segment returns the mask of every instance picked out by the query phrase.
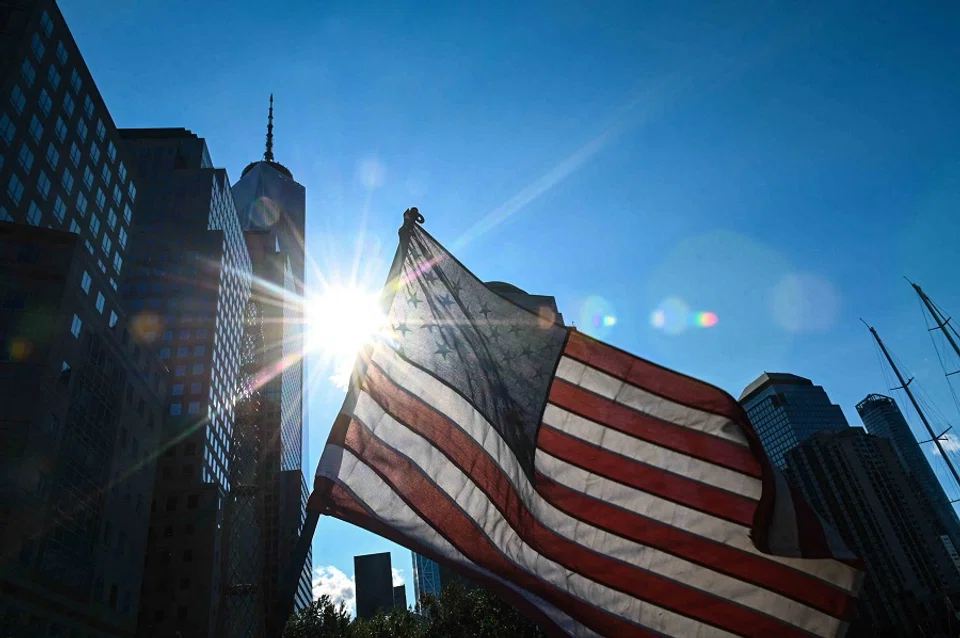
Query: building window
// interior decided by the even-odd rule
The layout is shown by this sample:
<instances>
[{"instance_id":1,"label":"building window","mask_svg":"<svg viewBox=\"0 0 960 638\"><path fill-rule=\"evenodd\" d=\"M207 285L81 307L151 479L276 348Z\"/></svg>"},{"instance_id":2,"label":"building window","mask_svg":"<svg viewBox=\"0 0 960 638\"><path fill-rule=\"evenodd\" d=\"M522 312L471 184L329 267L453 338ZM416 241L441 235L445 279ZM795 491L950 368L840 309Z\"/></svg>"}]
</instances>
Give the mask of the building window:
<instances>
[{"instance_id":1,"label":"building window","mask_svg":"<svg viewBox=\"0 0 960 638\"><path fill-rule=\"evenodd\" d=\"M99 187L96 192L96 201L99 208L103 210L106 201L106 197Z\"/></svg>"},{"instance_id":2,"label":"building window","mask_svg":"<svg viewBox=\"0 0 960 638\"><path fill-rule=\"evenodd\" d=\"M63 223L66 213L66 205L58 194L56 198L55 203L53 209L54 215L59 222Z\"/></svg>"},{"instance_id":3,"label":"building window","mask_svg":"<svg viewBox=\"0 0 960 638\"><path fill-rule=\"evenodd\" d=\"M62 143L64 141L67 134L67 127L65 123L62 118L58 116L55 126L55 133L58 141Z\"/></svg>"},{"instance_id":4,"label":"building window","mask_svg":"<svg viewBox=\"0 0 960 638\"><path fill-rule=\"evenodd\" d=\"M87 189L89 189L92 187L94 176L89 166L86 166L84 170L83 182Z\"/></svg>"},{"instance_id":5,"label":"building window","mask_svg":"<svg viewBox=\"0 0 960 638\"><path fill-rule=\"evenodd\" d=\"M110 229L113 230L115 229L117 221L117 216L111 208L108 212L108 216L107 223Z\"/></svg>"},{"instance_id":6,"label":"building window","mask_svg":"<svg viewBox=\"0 0 960 638\"><path fill-rule=\"evenodd\" d=\"M82 329L82 322L80 318L75 314L74 314L72 319L71 332L75 338L79 338L80 333Z\"/></svg>"},{"instance_id":7,"label":"building window","mask_svg":"<svg viewBox=\"0 0 960 638\"><path fill-rule=\"evenodd\" d=\"M172 387L171 394L174 396L182 396L184 393L184 384L174 384ZM169 357L169 348L167 348L167 353Z\"/></svg>"},{"instance_id":8,"label":"building window","mask_svg":"<svg viewBox=\"0 0 960 638\"><path fill-rule=\"evenodd\" d=\"M77 126L76 130L78 135L82 142L85 142L87 137L88 131L88 127L85 121L81 118L77 121Z\"/></svg>"},{"instance_id":9,"label":"building window","mask_svg":"<svg viewBox=\"0 0 960 638\"><path fill-rule=\"evenodd\" d=\"M18 85L15 84L11 92L11 103L14 109L18 114L22 114L24 108L26 103L26 98L22 90Z\"/></svg>"},{"instance_id":10,"label":"building window","mask_svg":"<svg viewBox=\"0 0 960 638\"><path fill-rule=\"evenodd\" d=\"M79 225L75 219L71 219L69 232L76 234L80 234L81 230Z\"/></svg>"},{"instance_id":11,"label":"building window","mask_svg":"<svg viewBox=\"0 0 960 638\"><path fill-rule=\"evenodd\" d=\"M67 114L68 118L73 116L75 104L73 98L69 93L65 93L63 98L63 102L64 110Z\"/></svg>"},{"instance_id":12,"label":"building window","mask_svg":"<svg viewBox=\"0 0 960 638\"><path fill-rule=\"evenodd\" d=\"M106 131L105 126L103 123L102 119L98 119L97 122L96 129L97 137L102 141L104 138Z\"/></svg>"},{"instance_id":13,"label":"building window","mask_svg":"<svg viewBox=\"0 0 960 638\"><path fill-rule=\"evenodd\" d=\"M122 258L119 252L114 255L113 262L113 268L115 272L119 274L122 268Z\"/></svg>"},{"instance_id":14,"label":"building window","mask_svg":"<svg viewBox=\"0 0 960 638\"><path fill-rule=\"evenodd\" d=\"M51 143L48 146L46 153L46 159L51 168L56 169L58 165L59 161L59 153L56 147Z\"/></svg>"},{"instance_id":15,"label":"building window","mask_svg":"<svg viewBox=\"0 0 960 638\"><path fill-rule=\"evenodd\" d=\"M27 87L32 87L36 78L36 71L35 69L28 59L25 59L21 68L21 74Z\"/></svg>"},{"instance_id":16,"label":"building window","mask_svg":"<svg viewBox=\"0 0 960 638\"><path fill-rule=\"evenodd\" d=\"M92 279L88 272L85 269L82 275L81 286L82 290L89 295Z\"/></svg>"},{"instance_id":17,"label":"building window","mask_svg":"<svg viewBox=\"0 0 960 638\"><path fill-rule=\"evenodd\" d=\"M122 199L122 192L119 184L115 184L113 188L113 198L116 204L119 205Z\"/></svg>"},{"instance_id":18,"label":"building window","mask_svg":"<svg viewBox=\"0 0 960 638\"><path fill-rule=\"evenodd\" d=\"M188 410L189 414L195 415L200 413L200 402L190 402Z\"/></svg>"},{"instance_id":19,"label":"building window","mask_svg":"<svg viewBox=\"0 0 960 638\"><path fill-rule=\"evenodd\" d=\"M76 143L71 143L70 155L70 159L73 165L77 167L81 158L80 150Z\"/></svg>"},{"instance_id":20,"label":"building window","mask_svg":"<svg viewBox=\"0 0 960 638\"><path fill-rule=\"evenodd\" d=\"M182 403L172 403L169 407L169 414L173 416L178 416L182 414Z\"/></svg>"},{"instance_id":21,"label":"building window","mask_svg":"<svg viewBox=\"0 0 960 638\"><path fill-rule=\"evenodd\" d=\"M43 112L44 116L48 116L50 112L52 105L52 100L49 95L46 89L42 89L39 97L38 102L40 108Z\"/></svg>"},{"instance_id":22,"label":"building window","mask_svg":"<svg viewBox=\"0 0 960 638\"><path fill-rule=\"evenodd\" d=\"M71 85L74 91L79 95L81 88L82 82L78 72L75 68L71 74Z\"/></svg>"},{"instance_id":23,"label":"building window","mask_svg":"<svg viewBox=\"0 0 960 638\"><path fill-rule=\"evenodd\" d=\"M38 33L34 33L31 42L31 50L38 61L42 59L45 51L45 47Z\"/></svg>"},{"instance_id":24,"label":"building window","mask_svg":"<svg viewBox=\"0 0 960 638\"><path fill-rule=\"evenodd\" d=\"M100 225L100 221L96 214L91 215L90 225L89 227L95 238L99 235Z\"/></svg>"},{"instance_id":25,"label":"building window","mask_svg":"<svg viewBox=\"0 0 960 638\"><path fill-rule=\"evenodd\" d=\"M112 249L112 242L108 234L105 232L102 238L102 247L104 252L109 255Z\"/></svg>"},{"instance_id":26,"label":"building window","mask_svg":"<svg viewBox=\"0 0 960 638\"><path fill-rule=\"evenodd\" d=\"M27 222L35 226L39 226L42 218L42 214L36 202L31 201L27 214Z\"/></svg>"},{"instance_id":27,"label":"building window","mask_svg":"<svg viewBox=\"0 0 960 638\"><path fill-rule=\"evenodd\" d=\"M35 142L39 144L41 138L43 133L43 127L36 115L33 115L28 129L28 133Z\"/></svg>"},{"instance_id":28,"label":"building window","mask_svg":"<svg viewBox=\"0 0 960 638\"><path fill-rule=\"evenodd\" d=\"M34 155L25 142L21 146L21 147L18 159L20 165L28 176L33 166L34 159Z\"/></svg>"},{"instance_id":29,"label":"building window","mask_svg":"<svg viewBox=\"0 0 960 638\"><path fill-rule=\"evenodd\" d=\"M126 249L127 239L127 234L124 228L120 227L118 234L118 241L122 248Z\"/></svg>"},{"instance_id":30,"label":"building window","mask_svg":"<svg viewBox=\"0 0 960 638\"><path fill-rule=\"evenodd\" d=\"M74 184L74 178L72 174L69 169L65 167L62 175L61 182L63 187L67 194L71 194Z\"/></svg>"},{"instance_id":31,"label":"building window","mask_svg":"<svg viewBox=\"0 0 960 638\"><path fill-rule=\"evenodd\" d=\"M48 70L48 78L49 82L54 89L58 89L61 77L59 72L53 64L51 64Z\"/></svg>"},{"instance_id":32,"label":"building window","mask_svg":"<svg viewBox=\"0 0 960 638\"><path fill-rule=\"evenodd\" d=\"M118 316L115 311L111 311L110 314L109 320L109 324L108 325L112 328L116 326L118 322Z\"/></svg>"},{"instance_id":33,"label":"building window","mask_svg":"<svg viewBox=\"0 0 960 638\"><path fill-rule=\"evenodd\" d=\"M180 365L175 367L175 375L176 377L180 377L185 376L186 372L186 366L182 365Z\"/></svg>"},{"instance_id":34,"label":"building window","mask_svg":"<svg viewBox=\"0 0 960 638\"><path fill-rule=\"evenodd\" d=\"M204 355L205 351L205 346L201 345L198 345L194 347L193 354L195 357L199 357Z\"/></svg>"},{"instance_id":35,"label":"building window","mask_svg":"<svg viewBox=\"0 0 960 638\"><path fill-rule=\"evenodd\" d=\"M195 383L191 383L190 393L193 394L200 394L201 392L201 384L199 383L193 382Z\"/></svg>"},{"instance_id":36,"label":"building window","mask_svg":"<svg viewBox=\"0 0 960 638\"><path fill-rule=\"evenodd\" d=\"M184 357L188 356L189 352L189 348L185 346L180 346L177 350L177 356L180 357Z\"/></svg>"},{"instance_id":37,"label":"building window","mask_svg":"<svg viewBox=\"0 0 960 638\"><path fill-rule=\"evenodd\" d=\"M53 23L47 11L45 9L41 16L41 27L47 37L51 35L53 28Z\"/></svg>"},{"instance_id":38,"label":"building window","mask_svg":"<svg viewBox=\"0 0 960 638\"><path fill-rule=\"evenodd\" d=\"M116 160L116 148L112 141L109 141L107 148L107 153L110 160L112 162Z\"/></svg>"},{"instance_id":39,"label":"building window","mask_svg":"<svg viewBox=\"0 0 960 638\"><path fill-rule=\"evenodd\" d=\"M2 137L7 144L10 144L15 134L16 129L15 126L7 114L3 113L0 117L0 137Z\"/></svg>"},{"instance_id":40,"label":"building window","mask_svg":"<svg viewBox=\"0 0 960 638\"><path fill-rule=\"evenodd\" d=\"M132 203L136 198L136 188L132 180L128 186L128 195Z\"/></svg>"},{"instance_id":41,"label":"building window","mask_svg":"<svg viewBox=\"0 0 960 638\"><path fill-rule=\"evenodd\" d=\"M90 144L90 156L92 160L93 165L98 165L100 158L100 150L95 140Z\"/></svg>"},{"instance_id":42,"label":"building window","mask_svg":"<svg viewBox=\"0 0 960 638\"><path fill-rule=\"evenodd\" d=\"M24 189L23 185L16 173L12 173L7 187L7 194L14 203L19 205Z\"/></svg>"},{"instance_id":43,"label":"building window","mask_svg":"<svg viewBox=\"0 0 960 638\"><path fill-rule=\"evenodd\" d=\"M194 375L198 375L203 373L204 368L203 364L193 364L192 369L192 374Z\"/></svg>"},{"instance_id":44,"label":"building window","mask_svg":"<svg viewBox=\"0 0 960 638\"><path fill-rule=\"evenodd\" d=\"M118 177L121 183L125 182L127 175L127 171L122 161L118 167Z\"/></svg>"},{"instance_id":45,"label":"building window","mask_svg":"<svg viewBox=\"0 0 960 638\"><path fill-rule=\"evenodd\" d=\"M61 65L65 65L67 61L68 57L66 49L64 45L63 41L59 41L57 46L56 53L57 58Z\"/></svg>"},{"instance_id":46,"label":"building window","mask_svg":"<svg viewBox=\"0 0 960 638\"><path fill-rule=\"evenodd\" d=\"M129 205L125 204L124 207L124 218L127 224L130 224L131 222L132 217L132 213L131 209Z\"/></svg>"},{"instance_id":47,"label":"building window","mask_svg":"<svg viewBox=\"0 0 960 638\"><path fill-rule=\"evenodd\" d=\"M47 175L45 171L41 170L38 176L37 181L37 187L40 193L42 198L45 199L48 197L51 185L51 181Z\"/></svg>"},{"instance_id":48,"label":"building window","mask_svg":"<svg viewBox=\"0 0 960 638\"><path fill-rule=\"evenodd\" d=\"M105 298L102 293L98 291L97 293L96 306L97 310L102 314L104 309L105 303Z\"/></svg>"},{"instance_id":49,"label":"building window","mask_svg":"<svg viewBox=\"0 0 960 638\"><path fill-rule=\"evenodd\" d=\"M87 200L83 192L78 192L77 201L77 210L79 213L81 218L85 217L87 209Z\"/></svg>"}]
</instances>

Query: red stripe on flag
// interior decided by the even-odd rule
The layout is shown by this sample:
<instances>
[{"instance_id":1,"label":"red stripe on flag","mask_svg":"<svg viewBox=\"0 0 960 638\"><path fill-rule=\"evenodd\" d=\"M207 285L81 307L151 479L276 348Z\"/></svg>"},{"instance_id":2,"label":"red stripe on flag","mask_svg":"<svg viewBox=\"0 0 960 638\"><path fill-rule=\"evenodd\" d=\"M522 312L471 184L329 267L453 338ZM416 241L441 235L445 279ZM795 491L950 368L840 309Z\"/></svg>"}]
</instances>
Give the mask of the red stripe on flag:
<instances>
[{"instance_id":1,"label":"red stripe on flag","mask_svg":"<svg viewBox=\"0 0 960 638\"><path fill-rule=\"evenodd\" d=\"M440 555L408 536L401 533L396 529L371 516L368 512L350 493L327 477L318 476L315 482L314 494L322 494L322 504L311 499L314 509L319 509L323 514L330 515L365 529L429 558L458 572L495 594L532 620L549 636L564 637L569 635L536 605L499 581Z\"/></svg>"},{"instance_id":2,"label":"red stripe on flag","mask_svg":"<svg viewBox=\"0 0 960 638\"><path fill-rule=\"evenodd\" d=\"M634 488L744 526L751 526L757 501L729 492L653 467L634 462L591 445L542 423L539 435L538 448L575 466Z\"/></svg>"},{"instance_id":3,"label":"red stripe on flag","mask_svg":"<svg viewBox=\"0 0 960 638\"><path fill-rule=\"evenodd\" d=\"M805 636L805 632L766 615L589 550L547 529L520 502L509 508L492 499L508 523L534 551L594 581L696 620L746 635L769 636L775 632L784 636ZM447 494L438 488L423 475L424 470L375 437L358 420L353 420L347 433L346 445L403 495L408 504L436 527L461 536L453 545L482 567L499 563L498 570L506 567L519 577L529 579L530 575L515 566L498 553L495 557L481 550L492 542L453 502ZM496 488L498 470L477 472L479 478L493 479L494 485L478 485L483 489ZM473 464L459 467L474 480L473 466L477 463L477 455L465 454L473 459ZM542 596L543 580L532 578L538 589L530 590ZM492 463L487 455L478 455L488 462Z\"/></svg>"},{"instance_id":4,"label":"red stripe on flag","mask_svg":"<svg viewBox=\"0 0 960 638\"><path fill-rule=\"evenodd\" d=\"M711 385L644 360L590 338L579 332L571 331L565 350L566 355L648 391L659 395L674 402L723 416L741 423L742 409L736 400L725 392Z\"/></svg>"},{"instance_id":5,"label":"red stripe on flag","mask_svg":"<svg viewBox=\"0 0 960 638\"><path fill-rule=\"evenodd\" d=\"M474 563L510 581L549 602L580 622L605 635L628 635L653 636L653 634L634 624L578 599L524 570L506 558L478 528L475 522L464 514L446 495L440 491L409 461L370 435L362 425L352 420L345 439L345 448L349 450L380 476L424 522L439 532L466 557Z\"/></svg>"},{"instance_id":6,"label":"red stripe on flag","mask_svg":"<svg viewBox=\"0 0 960 638\"><path fill-rule=\"evenodd\" d=\"M566 410L629 435L726 468L757 478L762 476L761 467L749 448L712 435L661 420L588 391L556 377L550 389L549 401Z\"/></svg>"},{"instance_id":7,"label":"red stripe on flag","mask_svg":"<svg viewBox=\"0 0 960 638\"><path fill-rule=\"evenodd\" d=\"M837 618L848 619L854 611L855 598L843 591L809 575L764 558L682 530L593 498L556 482L538 472L537 479L537 491L552 504L571 515L612 533L678 556L684 559L779 593Z\"/></svg>"}]
</instances>

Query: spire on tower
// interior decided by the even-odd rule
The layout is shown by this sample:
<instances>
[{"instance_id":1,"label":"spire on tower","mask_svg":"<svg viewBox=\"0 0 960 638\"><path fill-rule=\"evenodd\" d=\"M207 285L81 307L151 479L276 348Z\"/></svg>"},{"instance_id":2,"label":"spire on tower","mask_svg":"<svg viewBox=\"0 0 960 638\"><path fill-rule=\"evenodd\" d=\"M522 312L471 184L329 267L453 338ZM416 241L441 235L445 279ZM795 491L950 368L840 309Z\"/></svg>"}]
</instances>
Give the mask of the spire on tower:
<instances>
[{"instance_id":1,"label":"spire on tower","mask_svg":"<svg viewBox=\"0 0 960 638\"><path fill-rule=\"evenodd\" d=\"M267 131L266 140L266 148L263 159L269 162L274 162L273 147L273 95L271 92L269 106Z\"/></svg>"}]
</instances>

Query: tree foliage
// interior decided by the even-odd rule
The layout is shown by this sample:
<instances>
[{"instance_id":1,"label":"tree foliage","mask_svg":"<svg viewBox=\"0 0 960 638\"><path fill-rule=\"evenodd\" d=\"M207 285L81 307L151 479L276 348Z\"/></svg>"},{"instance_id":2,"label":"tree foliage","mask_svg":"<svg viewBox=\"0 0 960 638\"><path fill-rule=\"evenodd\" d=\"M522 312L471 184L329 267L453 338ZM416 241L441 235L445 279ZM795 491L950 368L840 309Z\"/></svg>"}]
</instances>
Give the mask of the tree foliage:
<instances>
[{"instance_id":1,"label":"tree foliage","mask_svg":"<svg viewBox=\"0 0 960 638\"><path fill-rule=\"evenodd\" d=\"M343 605L335 606L328 596L324 596L291 618L284 629L283 638L461 638L498 638L502 636L533 638L545 635L538 627L498 597L480 588L467 588L455 581L444 588L439 597L427 596L421 601L417 609L395 608L378 614L372 618L351 620Z\"/></svg>"}]
</instances>

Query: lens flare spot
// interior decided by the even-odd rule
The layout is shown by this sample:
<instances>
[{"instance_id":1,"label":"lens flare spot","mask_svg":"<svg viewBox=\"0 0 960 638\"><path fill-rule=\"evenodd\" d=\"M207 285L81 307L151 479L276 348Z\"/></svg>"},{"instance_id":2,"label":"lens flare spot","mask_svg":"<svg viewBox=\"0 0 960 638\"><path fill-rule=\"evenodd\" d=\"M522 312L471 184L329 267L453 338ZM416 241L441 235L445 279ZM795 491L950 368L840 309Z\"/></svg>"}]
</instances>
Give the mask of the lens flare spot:
<instances>
[{"instance_id":1,"label":"lens flare spot","mask_svg":"<svg viewBox=\"0 0 960 638\"><path fill-rule=\"evenodd\" d=\"M688 327L690 320L690 309L687 303L683 300L677 297L668 297L662 301L652 313L650 321L652 326L670 335L678 335L684 332Z\"/></svg>"},{"instance_id":2,"label":"lens flare spot","mask_svg":"<svg viewBox=\"0 0 960 638\"><path fill-rule=\"evenodd\" d=\"M9 356L11 360L16 362L28 359L33 349L32 343L22 338L14 338L10 344L9 349Z\"/></svg>"},{"instance_id":3,"label":"lens flare spot","mask_svg":"<svg viewBox=\"0 0 960 638\"><path fill-rule=\"evenodd\" d=\"M711 328L717 325L719 319L716 313L707 311L697 313L696 318L696 325L705 328Z\"/></svg>"},{"instance_id":4,"label":"lens flare spot","mask_svg":"<svg viewBox=\"0 0 960 638\"><path fill-rule=\"evenodd\" d=\"M157 315L150 312L143 312L133 317L130 323L131 332L134 339L141 343L151 343L159 337L162 327L162 319Z\"/></svg>"},{"instance_id":5,"label":"lens flare spot","mask_svg":"<svg viewBox=\"0 0 960 638\"><path fill-rule=\"evenodd\" d=\"M598 296L590 296L584 302L580 310L578 327L590 336L603 338L609 334L617 322L612 304L602 297Z\"/></svg>"},{"instance_id":6,"label":"lens flare spot","mask_svg":"<svg viewBox=\"0 0 960 638\"><path fill-rule=\"evenodd\" d=\"M275 201L270 198L265 196L260 196L253 204L250 209L251 224L254 228L265 229L273 227L279 219L280 215L279 207Z\"/></svg>"}]
</instances>

